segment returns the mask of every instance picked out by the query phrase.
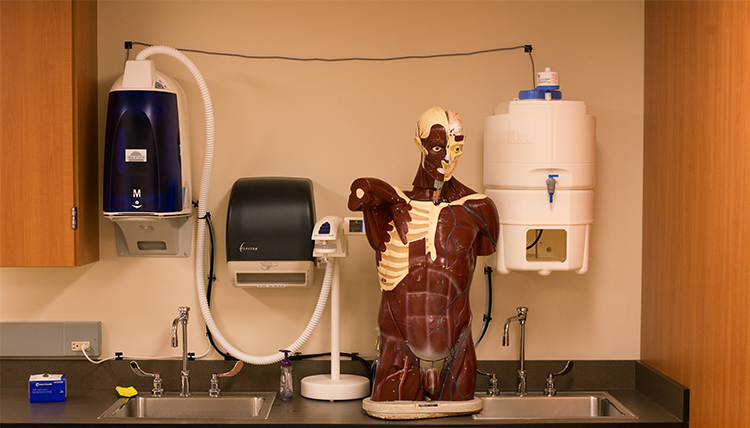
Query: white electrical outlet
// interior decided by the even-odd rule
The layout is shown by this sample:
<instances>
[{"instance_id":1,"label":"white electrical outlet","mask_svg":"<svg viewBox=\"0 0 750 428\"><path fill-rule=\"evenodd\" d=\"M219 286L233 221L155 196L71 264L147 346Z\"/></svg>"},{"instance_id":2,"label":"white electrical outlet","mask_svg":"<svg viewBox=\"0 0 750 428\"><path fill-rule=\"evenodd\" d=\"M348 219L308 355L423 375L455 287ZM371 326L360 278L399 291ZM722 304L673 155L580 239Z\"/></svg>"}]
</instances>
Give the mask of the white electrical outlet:
<instances>
[{"instance_id":1,"label":"white electrical outlet","mask_svg":"<svg viewBox=\"0 0 750 428\"><path fill-rule=\"evenodd\" d=\"M85 344L88 350L89 348L90 350L91 345L89 341L72 341L71 344L71 351L78 352L82 352L82 348Z\"/></svg>"}]
</instances>

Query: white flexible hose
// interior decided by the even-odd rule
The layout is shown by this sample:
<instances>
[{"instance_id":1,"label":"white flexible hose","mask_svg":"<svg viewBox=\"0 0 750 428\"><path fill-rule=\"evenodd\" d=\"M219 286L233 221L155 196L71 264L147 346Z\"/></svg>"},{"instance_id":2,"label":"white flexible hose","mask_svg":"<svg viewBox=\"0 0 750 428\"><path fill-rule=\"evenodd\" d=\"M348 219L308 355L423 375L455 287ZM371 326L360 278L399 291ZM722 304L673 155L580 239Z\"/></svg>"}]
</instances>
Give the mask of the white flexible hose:
<instances>
[{"instance_id":1,"label":"white flexible hose","mask_svg":"<svg viewBox=\"0 0 750 428\"><path fill-rule=\"evenodd\" d=\"M247 354L232 346L223 336L214 322L206 297L204 265L205 253L206 211L214 145L214 120L212 103L207 86L200 72L190 59L176 49L166 46L150 46L137 53L136 60L144 60L155 54L165 54L178 60L190 71L198 86L203 100L206 121L205 128L206 137L203 166L200 185L196 243L195 266L196 282L199 302L204 320L215 340L227 353L244 362L255 365L269 365L280 361L284 358L282 352L260 357ZM311 335L323 313L331 286L333 271L334 259L329 259L327 265L321 290L314 312L306 327L296 341L284 349L295 352L300 348Z\"/></svg>"}]
</instances>

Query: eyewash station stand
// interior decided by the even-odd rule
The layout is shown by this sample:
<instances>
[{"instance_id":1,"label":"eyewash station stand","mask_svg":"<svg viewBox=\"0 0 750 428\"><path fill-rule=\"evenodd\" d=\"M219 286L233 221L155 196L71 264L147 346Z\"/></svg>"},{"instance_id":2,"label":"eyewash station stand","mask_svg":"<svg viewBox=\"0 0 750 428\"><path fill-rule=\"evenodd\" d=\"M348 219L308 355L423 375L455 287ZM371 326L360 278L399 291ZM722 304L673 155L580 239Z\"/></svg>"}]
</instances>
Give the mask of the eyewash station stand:
<instances>
[{"instance_id":1,"label":"eyewash station stand","mask_svg":"<svg viewBox=\"0 0 750 428\"><path fill-rule=\"evenodd\" d=\"M311 399L336 401L337 400L353 400L367 397L370 393L370 382L368 378L361 376L340 373L340 270L337 260L346 257L347 241L344 231L344 222L340 217L328 216L318 221L313 230L312 238L315 243L314 247L313 256L334 264L330 296L331 304L331 374L314 375L301 379L301 396Z\"/></svg>"}]
</instances>

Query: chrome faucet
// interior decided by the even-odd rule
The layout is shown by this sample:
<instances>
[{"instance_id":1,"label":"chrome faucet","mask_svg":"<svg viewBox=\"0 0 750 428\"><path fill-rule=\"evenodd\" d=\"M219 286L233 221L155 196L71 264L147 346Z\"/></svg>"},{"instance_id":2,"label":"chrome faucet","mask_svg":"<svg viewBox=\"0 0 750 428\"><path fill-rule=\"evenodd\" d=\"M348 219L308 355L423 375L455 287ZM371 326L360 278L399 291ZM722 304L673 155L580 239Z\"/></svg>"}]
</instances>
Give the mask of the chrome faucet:
<instances>
[{"instance_id":1,"label":"chrome faucet","mask_svg":"<svg viewBox=\"0 0 750 428\"><path fill-rule=\"evenodd\" d=\"M178 307L180 315L172 322L171 345L174 349L178 346L177 329L178 324L182 324L182 359L181 384L181 397L188 397L191 395L189 381L189 372L187 368L187 333L188 313L190 308L186 306Z\"/></svg>"},{"instance_id":2,"label":"chrome faucet","mask_svg":"<svg viewBox=\"0 0 750 428\"><path fill-rule=\"evenodd\" d=\"M518 321L520 328L520 367L517 373L518 383L516 395L522 397L527 395L525 361L525 324L527 317L528 307L517 307L518 315L508 318L505 323L502 341L502 346L509 346L509 331L510 323L514 321Z\"/></svg>"}]
</instances>

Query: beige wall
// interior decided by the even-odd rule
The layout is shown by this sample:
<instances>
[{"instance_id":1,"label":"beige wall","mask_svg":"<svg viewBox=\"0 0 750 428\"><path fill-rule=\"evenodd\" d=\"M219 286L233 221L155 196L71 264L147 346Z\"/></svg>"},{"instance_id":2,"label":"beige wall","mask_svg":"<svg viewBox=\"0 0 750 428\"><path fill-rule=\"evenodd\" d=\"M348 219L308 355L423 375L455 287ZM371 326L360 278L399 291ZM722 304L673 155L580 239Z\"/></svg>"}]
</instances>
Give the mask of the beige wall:
<instances>
[{"instance_id":1,"label":"beige wall","mask_svg":"<svg viewBox=\"0 0 750 428\"><path fill-rule=\"evenodd\" d=\"M494 274L494 322L478 350L479 359L515 359L518 347L501 348L502 321L520 305L529 306L527 353L529 359L638 359L640 354L641 220L643 117L643 5L642 1L560 2L168 2L103 1L99 3L99 126L102 141L109 85L122 73L126 40L184 48L247 54L307 57L393 56L455 52L531 44L537 69L549 66L559 72L565 98L586 101L589 113L597 118L597 180L590 270L587 274L555 273L545 278L533 273ZM416 118L432 105L455 109L463 116L468 143L455 176L473 189L482 191L482 139L484 118L533 83L529 56L519 50L466 57L403 61L326 63L255 60L187 53L205 77L212 94L216 118L216 148L208 208L213 213L218 239L218 280L213 301L217 322L229 340L247 353L264 355L289 345L303 329L313 309L320 285L304 290L242 290L232 287L225 264L224 237L228 194L233 182L242 176L308 176L315 184L317 215L348 215L346 200L350 183L359 176L375 176L401 187L409 187L420 157L411 140ZM101 219L101 261L81 268L61 269L0 268L0 321L95 320L103 322L103 356L119 351L134 355L169 355L169 328L180 304L193 307L190 329L190 350L200 354L206 347L195 291L192 259L117 258L115 254L113 224ZM372 357L379 295L372 251L362 237L350 239L351 251L342 268L342 349ZM202 157L202 113L199 95L189 75L174 59L156 56L156 68L178 79L188 94L193 137L193 181L197 185ZM322 352L329 349L328 311L302 352ZM471 292L477 333L485 303L485 286L479 265Z\"/></svg>"}]
</instances>

